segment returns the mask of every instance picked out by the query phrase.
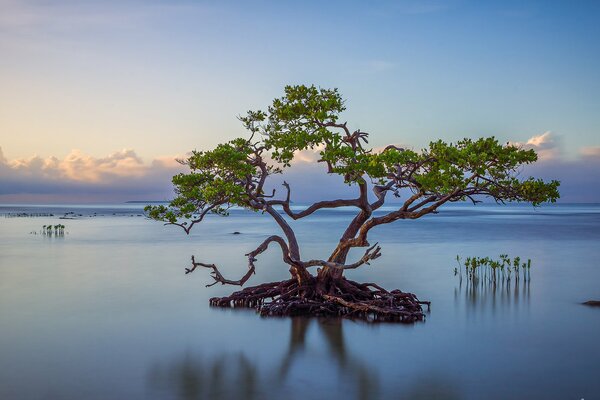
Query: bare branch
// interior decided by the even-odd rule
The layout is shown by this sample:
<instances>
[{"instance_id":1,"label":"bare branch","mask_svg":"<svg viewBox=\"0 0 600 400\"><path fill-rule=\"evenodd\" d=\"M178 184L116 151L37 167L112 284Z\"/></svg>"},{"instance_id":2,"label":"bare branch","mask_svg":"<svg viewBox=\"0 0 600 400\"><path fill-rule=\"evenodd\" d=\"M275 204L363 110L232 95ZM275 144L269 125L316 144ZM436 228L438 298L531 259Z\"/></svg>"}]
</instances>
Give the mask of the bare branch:
<instances>
[{"instance_id":1,"label":"bare branch","mask_svg":"<svg viewBox=\"0 0 600 400\"><path fill-rule=\"evenodd\" d=\"M254 250L246 255L248 258L248 270L244 276L238 280L231 280L224 277L215 264L209 264L195 261L195 256L191 257L192 268L185 268L185 273L188 274L194 271L199 266L212 269L211 277L216 281L205 286L209 287L218 283L241 286L255 273L255 266L256 256L266 251L270 243L277 242L280 246L282 251L283 261L288 264L292 265L295 261L290 257L288 245L283 238L274 234L266 239Z\"/></svg>"},{"instance_id":2,"label":"bare branch","mask_svg":"<svg viewBox=\"0 0 600 400\"><path fill-rule=\"evenodd\" d=\"M372 190L377 198L377 200L369 205L374 210L380 208L385 202L385 198L387 194L390 190L394 190L393 187L395 183L394 181L390 181L385 185L375 185Z\"/></svg>"},{"instance_id":3,"label":"bare branch","mask_svg":"<svg viewBox=\"0 0 600 400\"><path fill-rule=\"evenodd\" d=\"M328 208L336 208L346 206L350 206L361 207L361 198L353 199L341 199L322 201L313 204L299 212L294 212L290 207L290 200L291 192L289 184L284 181L283 185L286 189L287 192L285 200L271 200L266 203L271 206L277 205L281 206L286 214L295 220L305 217L321 209Z\"/></svg>"},{"instance_id":4,"label":"bare branch","mask_svg":"<svg viewBox=\"0 0 600 400\"><path fill-rule=\"evenodd\" d=\"M381 248L377 243L367 249L361 259L356 262L352 264L342 264L330 261L318 260L312 260L302 263L306 268L314 266L321 266L340 270L355 269L365 264L370 265L370 261L380 257L381 256L380 252Z\"/></svg>"},{"instance_id":5,"label":"bare branch","mask_svg":"<svg viewBox=\"0 0 600 400\"><path fill-rule=\"evenodd\" d=\"M409 212L412 212L416 210L429 203L436 201L439 197L435 195L432 195L427 197L415 205L409 208L408 209ZM423 194L417 194L417 198L418 198ZM406 209L403 205L403 209L406 210ZM410 198L412 199L414 196ZM413 202L409 203L410 204Z\"/></svg>"},{"instance_id":6,"label":"bare branch","mask_svg":"<svg viewBox=\"0 0 600 400\"><path fill-rule=\"evenodd\" d=\"M207 284L206 287L212 286L218 283L242 286L250 277L251 275L255 273L255 268L253 265L249 265L249 270L243 277L238 280L232 280L224 278L220 272L215 264L208 264L200 262L196 262L194 256L191 256L192 268L186 268L186 274L193 272L199 265L206 268L212 269L211 275L215 281L211 284Z\"/></svg>"},{"instance_id":7,"label":"bare branch","mask_svg":"<svg viewBox=\"0 0 600 400\"><path fill-rule=\"evenodd\" d=\"M388 145L383 149L382 153L388 150L392 149L402 152L406 150L403 148L398 147L394 145Z\"/></svg>"},{"instance_id":8,"label":"bare branch","mask_svg":"<svg viewBox=\"0 0 600 400\"><path fill-rule=\"evenodd\" d=\"M177 226L181 228L189 235L192 228L195 224L201 222L207 214L216 208L226 204L225 202L220 202L218 203L214 203L207 207L202 210L198 217L188 222L181 222L183 223L175 222L168 222L164 224L165 226L170 225Z\"/></svg>"},{"instance_id":9,"label":"bare branch","mask_svg":"<svg viewBox=\"0 0 600 400\"><path fill-rule=\"evenodd\" d=\"M347 127L347 123L345 122L340 124L338 123L330 122L324 123L321 121L315 119L314 121L318 126L323 127L335 127L333 128L343 129L347 137L351 136L351 134L348 128Z\"/></svg>"}]
</instances>

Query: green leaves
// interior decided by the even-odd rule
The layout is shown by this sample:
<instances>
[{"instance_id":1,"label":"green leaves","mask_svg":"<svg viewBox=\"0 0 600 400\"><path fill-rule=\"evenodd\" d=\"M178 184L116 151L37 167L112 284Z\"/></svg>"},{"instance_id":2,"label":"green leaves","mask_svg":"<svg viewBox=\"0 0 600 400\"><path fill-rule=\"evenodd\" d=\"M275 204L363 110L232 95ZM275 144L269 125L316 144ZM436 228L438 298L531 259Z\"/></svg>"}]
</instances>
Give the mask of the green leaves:
<instances>
[{"instance_id":1,"label":"green leaves","mask_svg":"<svg viewBox=\"0 0 600 400\"><path fill-rule=\"evenodd\" d=\"M336 124L340 113L345 109L342 99L337 90L322 89L311 86L300 85L298 86L286 86L284 97L274 100L267 113L268 117L267 122L263 127L262 132L265 136L264 144L267 149L271 150L273 159L289 167L295 152L325 144L333 140L337 135L327 129L328 125Z\"/></svg>"},{"instance_id":2,"label":"green leaves","mask_svg":"<svg viewBox=\"0 0 600 400\"><path fill-rule=\"evenodd\" d=\"M481 279L485 282L494 284L498 281L503 281L510 282L513 275L518 284L521 274L524 281L530 280L531 259L526 262L521 262L521 258L517 256L511 259L507 254L501 254L497 260L489 257L466 257L463 261L459 255L455 256L460 268L454 268L454 275L460 275L461 279L463 266L467 279L473 284L477 284Z\"/></svg>"},{"instance_id":3,"label":"green leaves","mask_svg":"<svg viewBox=\"0 0 600 400\"><path fill-rule=\"evenodd\" d=\"M256 156L256 149L249 141L238 138L226 143L218 145L213 151L194 151L183 163L189 166L191 172L175 175L172 180L177 195L170 203L170 207L161 206L148 206L145 210L151 218L173 223L182 218L189 219L206 211L222 215L227 215L227 210L232 206L239 206L246 207L250 199L246 190L249 181L258 174L258 167L252 162Z\"/></svg>"},{"instance_id":4,"label":"green leaves","mask_svg":"<svg viewBox=\"0 0 600 400\"><path fill-rule=\"evenodd\" d=\"M531 178L521 181L516 178L520 167L538 160L534 150L524 150L509 144L502 145L493 137L474 140L464 139L454 144L441 141L431 142L428 148L423 150L417 157L416 167L411 170L415 182L414 189L428 193L442 196L452 193L467 195L488 195L499 201L523 201L530 202L536 205L546 201L555 202L559 195L558 191L559 181L552 181L548 183L538 179Z\"/></svg>"},{"instance_id":5,"label":"green leaves","mask_svg":"<svg viewBox=\"0 0 600 400\"><path fill-rule=\"evenodd\" d=\"M263 186L267 177L289 166L296 152L308 149L319 150L320 160L327 165L328 172L341 175L348 184L373 182L397 193L401 189L408 189L418 197L447 201L457 201L480 196L489 196L498 201L525 201L537 205L546 201L554 202L559 197L557 181L546 182L532 178L521 180L517 178L520 167L538 160L534 150L524 150L510 144L500 144L494 137L462 140L455 143L447 143L440 140L432 142L420 152L388 146L385 150L377 152L365 147L368 133L348 130L346 123L338 122L341 111L345 111L344 102L337 89L325 89L312 86L285 86L284 96L273 101L266 111L250 111L239 119L250 134L250 139L239 138L219 145L211 151L195 151L182 163L189 166L190 171L172 177L176 195L169 207L159 206L146 208L150 218L176 223L180 219L201 218L207 213L226 215L229 208L235 205L258 211L265 200Z\"/></svg>"}]
</instances>

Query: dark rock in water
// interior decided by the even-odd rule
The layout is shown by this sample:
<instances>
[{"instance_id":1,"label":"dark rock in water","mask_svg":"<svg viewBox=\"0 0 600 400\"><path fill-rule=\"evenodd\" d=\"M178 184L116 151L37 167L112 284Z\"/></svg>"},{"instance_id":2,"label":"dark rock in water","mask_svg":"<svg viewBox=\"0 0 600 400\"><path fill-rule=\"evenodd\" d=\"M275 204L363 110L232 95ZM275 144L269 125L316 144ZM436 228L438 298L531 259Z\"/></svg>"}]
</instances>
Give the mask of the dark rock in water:
<instances>
[{"instance_id":1,"label":"dark rock in water","mask_svg":"<svg viewBox=\"0 0 600 400\"><path fill-rule=\"evenodd\" d=\"M585 305L597 307L600 307L600 301L596 300L591 300L584 302L581 304Z\"/></svg>"},{"instance_id":2,"label":"dark rock in water","mask_svg":"<svg viewBox=\"0 0 600 400\"><path fill-rule=\"evenodd\" d=\"M238 231L236 231L231 234L237 235L242 234Z\"/></svg>"}]
</instances>

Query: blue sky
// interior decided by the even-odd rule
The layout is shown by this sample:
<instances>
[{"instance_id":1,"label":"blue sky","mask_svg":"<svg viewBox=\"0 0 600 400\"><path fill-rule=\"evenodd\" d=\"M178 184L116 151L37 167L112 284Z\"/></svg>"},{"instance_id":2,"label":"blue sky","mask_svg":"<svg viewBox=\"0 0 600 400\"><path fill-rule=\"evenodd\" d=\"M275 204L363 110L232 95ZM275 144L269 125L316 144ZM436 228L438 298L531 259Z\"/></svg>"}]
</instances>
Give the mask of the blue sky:
<instances>
[{"instance_id":1,"label":"blue sky","mask_svg":"<svg viewBox=\"0 0 600 400\"><path fill-rule=\"evenodd\" d=\"M0 1L0 172L0 201L61 200L70 190L53 191L54 183L79 188L83 200L119 200L136 195L122 189L136 187L141 197L166 195L169 174L177 167L168 161L193 149L206 149L244 133L235 117L247 110L265 107L287 84L302 83L338 88L347 100L345 118L351 126L370 132L372 146L399 143L418 149L437 138L446 140L493 135L503 140L524 143L538 136L547 139L541 146L546 154L536 171L543 176L551 172L575 183L583 174L588 180L570 188L566 198L579 201L600 201L600 196L585 188L598 183L597 163L600 158L600 26L600 2L455 1L325 2L76 1Z\"/></svg>"}]
</instances>

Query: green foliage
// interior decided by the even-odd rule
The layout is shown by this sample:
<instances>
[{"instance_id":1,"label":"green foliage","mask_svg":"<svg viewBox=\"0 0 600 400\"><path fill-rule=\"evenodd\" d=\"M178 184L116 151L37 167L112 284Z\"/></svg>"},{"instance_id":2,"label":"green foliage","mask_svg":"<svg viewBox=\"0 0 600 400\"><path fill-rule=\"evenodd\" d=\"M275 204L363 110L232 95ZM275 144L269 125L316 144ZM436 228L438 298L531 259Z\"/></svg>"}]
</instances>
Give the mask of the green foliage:
<instances>
[{"instance_id":1,"label":"green foliage","mask_svg":"<svg viewBox=\"0 0 600 400\"><path fill-rule=\"evenodd\" d=\"M239 120L250 133L250 139L237 138L208 151L195 151L182 163L189 166L190 172L176 175L173 179L176 195L169 206L147 206L146 211L151 218L174 223L181 219L201 218L207 212L225 215L230 207L235 206L256 210L264 199L263 186L267 176L278 173L290 165L296 152L308 149L318 149L321 161L328 165L328 172L341 175L348 184L371 182L382 185L393 181L392 191L407 189L422 197L431 196L448 201L466 200L478 195L490 196L497 201L524 201L537 205L546 201L554 202L559 197L557 181L546 182L532 178L518 180L518 169L537 160L534 150L524 150L509 144L501 144L493 137L474 140L464 139L455 143L436 141L420 152L391 146L380 152L365 148L368 134L358 131L351 132L338 118L345 108L343 99L336 89L324 89L313 86L285 86L285 95L273 101L266 111L250 111Z\"/></svg>"},{"instance_id":2,"label":"green foliage","mask_svg":"<svg viewBox=\"0 0 600 400\"><path fill-rule=\"evenodd\" d=\"M252 132L261 132L264 136L264 147L272 152L270 157L288 167L296 151L311 149L340 137L328 129L327 125L336 123L340 114L345 108L341 97L337 90L318 89L314 86L285 86L285 96L274 100L267 113L260 111L249 111L246 117L240 118L245 127Z\"/></svg>"},{"instance_id":3,"label":"green foliage","mask_svg":"<svg viewBox=\"0 0 600 400\"><path fill-rule=\"evenodd\" d=\"M162 205L156 206L146 206L145 210L151 218L174 223L181 218L190 219L197 213L210 206L212 213L227 215L227 209L234 205L246 206L249 201L244 183L247 178L257 176L257 166L252 165L250 158L254 150L249 141L239 138L218 146L212 151L194 151L183 163L188 165L191 173L181 173L174 176L172 180L177 195L171 202L169 208Z\"/></svg>"},{"instance_id":4,"label":"green foliage","mask_svg":"<svg viewBox=\"0 0 600 400\"><path fill-rule=\"evenodd\" d=\"M521 166L535 162L538 158L534 150L524 150L510 144L502 145L493 137L474 140L464 139L454 144L441 141L431 142L428 149L424 149L417 157L417 163L421 165L414 175L415 180L423 191L427 193L446 195L455 191L464 190L468 193L489 195L499 201L523 201L530 202L536 205L546 201L555 202L559 195L558 191L559 181L553 181L546 183L539 179L529 178L521 182L516 176ZM481 189L485 189L483 193L478 193Z\"/></svg>"},{"instance_id":5,"label":"green foliage","mask_svg":"<svg viewBox=\"0 0 600 400\"><path fill-rule=\"evenodd\" d=\"M459 267L454 269L454 274L462 276L462 270L464 269L467 279L476 283L481 280L488 282L495 283L500 280L505 281L510 281L513 276L518 281L521 277L525 281L530 280L531 259L524 263L519 256L512 258L505 254L501 254L498 259L493 259L489 257L466 257L463 261L457 254L456 259Z\"/></svg>"},{"instance_id":6,"label":"green foliage","mask_svg":"<svg viewBox=\"0 0 600 400\"><path fill-rule=\"evenodd\" d=\"M43 235L52 236L54 233L54 236L64 236L66 226L61 224L57 224L55 225L43 225L41 232Z\"/></svg>"}]
</instances>

